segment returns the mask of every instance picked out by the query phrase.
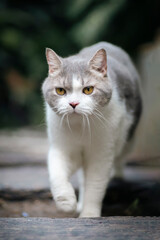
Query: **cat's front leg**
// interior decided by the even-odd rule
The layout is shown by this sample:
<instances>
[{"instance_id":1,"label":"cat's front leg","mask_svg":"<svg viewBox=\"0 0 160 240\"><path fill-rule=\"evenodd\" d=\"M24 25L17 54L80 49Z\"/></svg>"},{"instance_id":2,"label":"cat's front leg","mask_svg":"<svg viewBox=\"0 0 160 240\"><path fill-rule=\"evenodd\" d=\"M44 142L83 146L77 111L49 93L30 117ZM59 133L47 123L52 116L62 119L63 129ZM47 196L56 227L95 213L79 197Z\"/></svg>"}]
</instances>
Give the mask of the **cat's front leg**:
<instances>
[{"instance_id":1,"label":"cat's front leg","mask_svg":"<svg viewBox=\"0 0 160 240\"><path fill-rule=\"evenodd\" d=\"M78 214L82 211L83 207L84 192L84 173L82 167L77 173L79 185L79 193L77 207L77 212Z\"/></svg>"},{"instance_id":2,"label":"cat's front leg","mask_svg":"<svg viewBox=\"0 0 160 240\"><path fill-rule=\"evenodd\" d=\"M85 185L84 200L83 209L80 215L80 217L100 217L101 215L102 202L106 191L106 188L110 179L113 163L113 157L112 155L108 156L108 160L106 156L102 156L95 154L92 158L88 159L88 160L84 168L85 180Z\"/></svg>"},{"instance_id":3,"label":"cat's front leg","mask_svg":"<svg viewBox=\"0 0 160 240\"><path fill-rule=\"evenodd\" d=\"M50 183L51 191L55 201L56 205L59 210L67 213L71 213L75 211L77 206L77 203L75 193L73 188L70 182L69 181L70 176L72 175L73 169L72 165L69 158L64 150L50 148L48 156L48 166Z\"/></svg>"}]
</instances>

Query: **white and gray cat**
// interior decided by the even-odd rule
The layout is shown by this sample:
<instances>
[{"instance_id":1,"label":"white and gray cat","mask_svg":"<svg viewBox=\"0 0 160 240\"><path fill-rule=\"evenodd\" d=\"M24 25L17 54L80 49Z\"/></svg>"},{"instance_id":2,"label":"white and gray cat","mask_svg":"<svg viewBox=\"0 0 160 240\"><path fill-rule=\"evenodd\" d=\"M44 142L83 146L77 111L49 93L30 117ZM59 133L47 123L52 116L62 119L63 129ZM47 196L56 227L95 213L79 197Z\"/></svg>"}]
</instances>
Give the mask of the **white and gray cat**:
<instances>
[{"instance_id":1,"label":"white and gray cat","mask_svg":"<svg viewBox=\"0 0 160 240\"><path fill-rule=\"evenodd\" d=\"M51 49L46 49L46 55L49 68L49 73L43 84L42 90L46 104L46 110L48 130L48 134L50 145L48 157L48 165L51 190L58 209L65 212L73 212L77 210L80 212L80 217L99 217L101 214L102 203L108 183L112 176L113 170L119 175L121 170L121 160L126 152L131 141L141 114L141 99L139 87L139 76L128 55L120 48L106 42L101 42L90 47L85 48L76 55L65 58L61 58ZM74 190L70 182L70 176L79 169L82 170L84 181L81 182L78 204Z\"/></svg>"}]
</instances>

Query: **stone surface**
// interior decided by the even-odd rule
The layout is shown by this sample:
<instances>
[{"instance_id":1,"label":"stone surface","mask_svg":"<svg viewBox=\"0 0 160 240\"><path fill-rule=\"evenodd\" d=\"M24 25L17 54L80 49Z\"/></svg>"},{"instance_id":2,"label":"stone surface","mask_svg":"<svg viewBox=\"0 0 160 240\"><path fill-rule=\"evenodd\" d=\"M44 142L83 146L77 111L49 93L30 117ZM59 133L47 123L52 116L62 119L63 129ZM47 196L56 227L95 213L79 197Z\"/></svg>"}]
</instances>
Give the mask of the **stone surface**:
<instances>
[{"instance_id":1,"label":"stone surface","mask_svg":"<svg viewBox=\"0 0 160 240\"><path fill-rule=\"evenodd\" d=\"M38 199L29 199L21 201L9 201L0 199L0 217L10 217L14 218L27 216L28 217L37 217L60 218L65 217L65 214L63 213L58 212L56 208L55 203L52 199L40 199L36 198Z\"/></svg>"},{"instance_id":2,"label":"stone surface","mask_svg":"<svg viewBox=\"0 0 160 240\"><path fill-rule=\"evenodd\" d=\"M0 189L10 188L11 189L17 189L21 190L24 189L29 190L33 190L44 189L49 188L49 184L48 177L47 167L37 166L26 166L24 167L18 166L16 167L0 168Z\"/></svg>"},{"instance_id":3,"label":"stone surface","mask_svg":"<svg viewBox=\"0 0 160 240\"><path fill-rule=\"evenodd\" d=\"M17 160L15 159L16 153L18 157L18 161L25 161L30 159L30 161L36 161L40 160L41 162L43 159L44 163L46 160L48 148L48 142L47 137L45 131L42 131L42 129L34 130L36 129L27 128L24 128L13 131L0 131L0 164L3 163L8 162L13 163ZM12 157L13 154L13 159Z\"/></svg>"},{"instance_id":4,"label":"stone surface","mask_svg":"<svg viewBox=\"0 0 160 240\"><path fill-rule=\"evenodd\" d=\"M87 218L81 219L67 218L61 219L39 218L4 218L0 219L0 239L7 240L28 240L43 239L47 240L51 239L58 240L69 240L76 239L81 240L88 239L103 240L107 239L120 240L159 240L160 236L160 218L142 217L110 217L106 218L99 218L91 219Z\"/></svg>"}]
</instances>

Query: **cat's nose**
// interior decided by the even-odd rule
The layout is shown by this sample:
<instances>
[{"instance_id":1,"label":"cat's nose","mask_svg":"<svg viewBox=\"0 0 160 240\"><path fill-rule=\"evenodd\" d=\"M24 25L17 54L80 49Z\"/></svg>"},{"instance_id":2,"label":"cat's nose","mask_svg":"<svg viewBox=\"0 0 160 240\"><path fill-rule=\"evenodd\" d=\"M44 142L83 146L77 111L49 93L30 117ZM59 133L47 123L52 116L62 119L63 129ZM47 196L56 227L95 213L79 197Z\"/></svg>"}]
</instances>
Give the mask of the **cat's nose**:
<instances>
[{"instance_id":1,"label":"cat's nose","mask_svg":"<svg viewBox=\"0 0 160 240\"><path fill-rule=\"evenodd\" d=\"M80 103L76 102L72 102L70 103L69 103L72 108L75 109L75 107Z\"/></svg>"}]
</instances>

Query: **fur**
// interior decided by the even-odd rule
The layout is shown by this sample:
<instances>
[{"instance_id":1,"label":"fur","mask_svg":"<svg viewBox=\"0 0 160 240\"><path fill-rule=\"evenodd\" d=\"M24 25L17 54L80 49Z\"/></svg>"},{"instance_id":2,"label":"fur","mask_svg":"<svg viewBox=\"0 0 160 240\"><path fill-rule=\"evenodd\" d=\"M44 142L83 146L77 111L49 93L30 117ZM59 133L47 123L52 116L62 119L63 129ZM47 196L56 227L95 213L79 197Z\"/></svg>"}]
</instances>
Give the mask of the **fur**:
<instances>
[{"instance_id":1,"label":"fur","mask_svg":"<svg viewBox=\"0 0 160 240\"><path fill-rule=\"evenodd\" d=\"M61 58L52 49L47 49L46 54L47 60L49 67L49 75L44 81L42 89L46 105L46 112L50 147L48 155L48 166L51 190L57 206L59 210L66 212L73 212L77 209L80 213L80 217L99 217L101 214L102 201L109 181L112 176L113 169L118 166L118 172L120 169L120 164L124 154L127 150L133 136L141 114L141 100L139 88L139 77L135 68L128 55L120 48L108 43L102 42L82 50L79 54L66 58ZM79 169L81 169L81 179L83 177L78 205L74 190L69 180L73 173ZM94 86L93 94L88 95L84 94L83 89L89 86ZM59 96L56 92L56 88L63 88L67 91L63 96ZM76 103L75 109L71 106Z\"/></svg>"}]
</instances>

